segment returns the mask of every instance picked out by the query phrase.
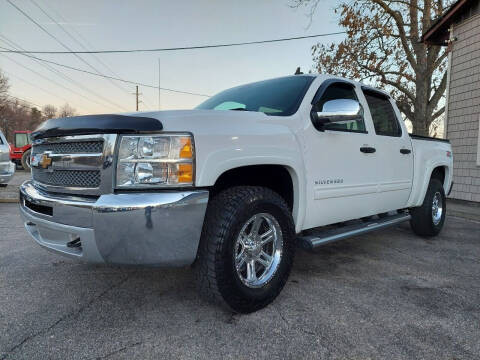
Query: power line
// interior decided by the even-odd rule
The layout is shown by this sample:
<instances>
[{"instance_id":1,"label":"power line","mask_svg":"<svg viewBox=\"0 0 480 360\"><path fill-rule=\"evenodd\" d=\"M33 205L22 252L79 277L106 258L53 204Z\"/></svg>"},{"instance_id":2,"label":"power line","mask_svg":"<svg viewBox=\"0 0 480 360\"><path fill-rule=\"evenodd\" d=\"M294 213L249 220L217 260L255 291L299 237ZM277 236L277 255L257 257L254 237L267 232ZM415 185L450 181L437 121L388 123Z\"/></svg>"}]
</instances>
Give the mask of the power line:
<instances>
[{"instance_id":1,"label":"power line","mask_svg":"<svg viewBox=\"0 0 480 360\"><path fill-rule=\"evenodd\" d=\"M18 54L34 59L47 63L66 68L76 71L86 73L91 75L110 78L110 79L136 85L138 85L150 88L158 89L158 86L132 81L110 76L98 74L90 71L73 67L68 65L62 64L52 61L41 58L36 57L27 53L17 52ZM210 95L179 90L168 88L160 87L161 90L178 93L185 94L193 95L197 96L210 97ZM0 46L0 49L11 50L7 48Z\"/></svg>"},{"instance_id":2,"label":"power line","mask_svg":"<svg viewBox=\"0 0 480 360\"><path fill-rule=\"evenodd\" d=\"M76 39L71 34L62 24L58 22L51 16L34 0L30 0L40 11L54 23L69 37L75 42L81 46L84 50L88 50ZM102 73L99 70L82 58L75 54L73 54L88 66L95 71L100 74ZM130 95L130 92L118 84L114 82L110 79L108 80L111 84ZM68 50L72 50L62 43L55 37L53 38ZM95 56L93 53L92 55L94 58ZM49 34L52 36L54 35Z\"/></svg>"},{"instance_id":3,"label":"power line","mask_svg":"<svg viewBox=\"0 0 480 360\"><path fill-rule=\"evenodd\" d=\"M19 66L24 68L42 78L75 94L91 102L93 102L101 106L105 106L105 104L103 104L94 99L92 99L70 88L65 86L50 78L45 76L34 70L12 59L8 56L4 54L0 54L1 55L5 57ZM77 85L83 88L90 93L90 89L83 87L81 84ZM109 104L106 105L113 108L113 109L117 109L117 107L115 107ZM74 80L69 78L68 76L64 75L67 79L69 79L75 83L75 81ZM57 71L56 69L52 68L53 70ZM63 75L60 71L59 74ZM38 63L42 64L41 62ZM49 65L44 64L47 66Z\"/></svg>"},{"instance_id":4,"label":"power line","mask_svg":"<svg viewBox=\"0 0 480 360\"><path fill-rule=\"evenodd\" d=\"M83 50L89 51L88 47L93 48L95 47L74 27L72 25L71 30L74 34L75 33L78 38L74 37L70 32L66 32L70 37L72 39L80 45ZM113 76L120 77L117 73L115 73L113 69L104 62L99 57L94 54L91 54L93 58L105 67ZM45 1L44 4L49 10L57 15L63 22L68 23L68 20L60 13L56 9L49 6Z\"/></svg>"},{"instance_id":5,"label":"power line","mask_svg":"<svg viewBox=\"0 0 480 360\"><path fill-rule=\"evenodd\" d=\"M14 52L19 53L42 54L86 54L127 53L150 52L162 52L173 51L194 50L201 49L218 48L238 46L261 44L282 42L330 36L347 33L345 31L336 32L301 36L265 40L231 43L218 44L178 47L164 48L142 49L110 50L77 51L9 51L1 50L0 52Z\"/></svg>"},{"instance_id":6,"label":"power line","mask_svg":"<svg viewBox=\"0 0 480 360\"><path fill-rule=\"evenodd\" d=\"M64 26L60 23L53 19L52 19L67 35L85 51L89 51L88 47L93 48L93 47L89 42L75 27L71 27L70 31ZM111 75L116 77L120 77L108 64L102 61L100 57L94 54L90 54L93 58L107 70ZM54 8L50 7L47 2L43 2L44 7L45 7L58 18L65 23L68 23L68 20L59 12ZM131 95L130 91L124 87L121 87L116 83L110 80L113 84L124 91L129 95ZM144 102L150 109L154 109L149 102L144 95ZM34 0L30 0L43 12L46 13ZM76 36L72 35L73 32Z\"/></svg>"},{"instance_id":7,"label":"power line","mask_svg":"<svg viewBox=\"0 0 480 360\"><path fill-rule=\"evenodd\" d=\"M71 51L71 49L56 37L47 30L40 24L23 10L13 3L11 0L7 0L8 3L16 9L28 19L48 35L58 42L61 45L69 51ZM118 108L128 111L126 108L113 102L110 100L98 94L94 94L98 97L107 102L112 104ZM92 69L98 73L98 75L102 75L98 70L77 54L72 54ZM51 20L53 19L49 17Z\"/></svg>"},{"instance_id":8,"label":"power line","mask_svg":"<svg viewBox=\"0 0 480 360\"><path fill-rule=\"evenodd\" d=\"M118 109L110 104L103 104L92 98L92 99L73 89L65 86L56 81L49 77L47 77L28 67L16 61L9 57L4 54L0 54L16 64L32 72L38 76L43 78L48 81L62 88L87 100L101 106L105 106L106 105L114 109ZM34 59L32 60L56 75L69 82L81 89L89 93L90 93L90 90L82 84L66 75L61 71L50 65ZM0 34L0 40L10 46L16 49L22 49L22 47L2 34Z\"/></svg>"},{"instance_id":9,"label":"power line","mask_svg":"<svg viewBox=\"0 0 480 360\"><path fill-rule=\"evenodd\" d=\"M55 97L61 98L62 99L67 102L69 101L65 98L61 96L55 94L46 89L39 86L38 85L31 82L20 77L19 76L4 70L4 74L5 73L9 75L9 77L13 77L16 78L21 81L24 82L29 85L38 89Z\"/></svg>"}]
</instances>

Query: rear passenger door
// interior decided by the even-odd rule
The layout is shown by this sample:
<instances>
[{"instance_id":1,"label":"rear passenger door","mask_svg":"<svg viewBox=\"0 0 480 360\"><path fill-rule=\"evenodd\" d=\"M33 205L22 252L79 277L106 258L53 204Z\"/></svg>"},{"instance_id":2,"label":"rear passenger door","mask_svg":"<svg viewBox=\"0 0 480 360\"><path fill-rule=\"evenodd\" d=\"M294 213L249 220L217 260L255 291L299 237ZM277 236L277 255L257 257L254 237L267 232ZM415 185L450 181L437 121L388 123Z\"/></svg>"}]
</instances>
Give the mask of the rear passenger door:
<instances>
[{"instance_id":1,"label":"rear passenger door","mask_svg":"<svg viewBox=\"0 0 480 360\"><path fill-rule=\"evenodd\" d=\"M371 215L377 213L377 200L378 196L376 178L376 153L364 153L360 149L372 147L372 142L375 138L371 124L366 122L363 113L356 121L345 123L332 123L322 129L316 128L314 124L307 128L304 135L304 154L307 184L307 206L304 223L304 228L311 228ZM326 102L339 99L360 100L362 90L354 84L343 80L332 79L323 82L317 92L312 102L312 112L322 112Z\"/></svg>"},{"instance_id":2,"label":"rear passenger door","mask_svg":"<svg viewBox=\"0 0 480 360\"><path fill-rule=\"evenodd\" d=\"M399 121L402 121L400 115L394 106L393 100L384 93L367 88L362 88L368 107L365 114L370 117L374 126L375 133L375 137L373 141L376 152L376 163L377 161L376 174L378 187L379 203L379 212L384 212L399 209L405 207L411 191L413 176L413 155L411 141L410 137L405 128Z\"/></svg>"}]
</instances>

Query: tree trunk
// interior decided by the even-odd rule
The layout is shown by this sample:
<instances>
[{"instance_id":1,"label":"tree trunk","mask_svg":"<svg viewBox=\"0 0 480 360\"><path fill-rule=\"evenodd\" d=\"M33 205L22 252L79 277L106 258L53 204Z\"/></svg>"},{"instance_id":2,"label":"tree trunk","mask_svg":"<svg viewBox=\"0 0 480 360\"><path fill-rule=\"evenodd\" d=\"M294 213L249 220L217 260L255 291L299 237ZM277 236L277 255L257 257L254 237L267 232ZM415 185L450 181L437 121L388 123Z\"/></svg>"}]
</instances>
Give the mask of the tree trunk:
<instances>
[{"instance_id":1,"label":"tree trunk","mask_svg":"<svg viewBox=\"0 0 480 360\"><path fill-rule=\"evenodd\" d=\"M430 124L428 112L428 85L426 81L427 77L418 72L416 82L416 96L414 104L414 118L412 122L413 130L413 134L418 135L425 136L429 136L429 128Z\"/></svg>"}]
</instances>

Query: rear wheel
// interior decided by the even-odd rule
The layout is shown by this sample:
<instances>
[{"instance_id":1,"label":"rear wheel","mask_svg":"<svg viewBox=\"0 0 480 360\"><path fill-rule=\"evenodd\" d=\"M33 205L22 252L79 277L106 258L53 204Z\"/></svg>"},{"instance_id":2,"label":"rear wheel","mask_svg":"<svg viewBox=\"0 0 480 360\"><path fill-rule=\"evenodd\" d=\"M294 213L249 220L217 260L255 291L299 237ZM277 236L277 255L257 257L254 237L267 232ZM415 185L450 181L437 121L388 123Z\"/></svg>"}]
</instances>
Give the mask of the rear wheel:
<instances>
[{"instance_id":1,"label":"rear wheel","mask_svg":"<svg viewBox=\"0 0 480 360\"><path fill-rule=\"evenodd\" d=\"M279 195L267 188L246 186L227 189L213 198L209 204L195 267L199 287L201 292L209 298L227 305L236 312L247 313L261 309L273 301L285 285L293 263L295 248L295 233L292 216L285 202Z\"/></svg>"},{"instance_id":2,"label":"rear wheel","mask_svg":"<svg viewBox=\"0 0 480 360\"><path fill-rule=\"evenodd\" d=\"M422 206L411 209L410 213L412 217L410 223L413 230L417 235L424 236L435 236L442 230L445 219L446 211L446 199L442 183L437 179L433 178L430 181Z\"/></svg>"},{"instance_id":3,"label":"rear wheel","mask_svg":"<svg viewBox=\"0 0 480 360\"><path fill-rule=\"evenodd\" d=\"M25 171L30 171L31 169L30 165L31 149L28 150L23 153L21 161L22 166Z\"/></svg>"}]
</instances>

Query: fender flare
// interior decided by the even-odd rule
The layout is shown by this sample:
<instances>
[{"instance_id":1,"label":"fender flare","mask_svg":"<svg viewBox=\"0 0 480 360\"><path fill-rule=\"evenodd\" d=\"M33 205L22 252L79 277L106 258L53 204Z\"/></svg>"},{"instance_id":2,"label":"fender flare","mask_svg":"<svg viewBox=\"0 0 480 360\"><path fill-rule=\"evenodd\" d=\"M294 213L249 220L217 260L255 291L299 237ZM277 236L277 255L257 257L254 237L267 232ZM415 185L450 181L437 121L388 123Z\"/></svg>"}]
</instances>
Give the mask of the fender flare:
<instances>
[{"instance_id":1,"label":"fender flare","mask_svg":"<svg viewBox=\"0 0 480 360\"><path fill-rule=\"evenodd\" d=\"M439 161L427 164L427 170L425 171L425 175L420 187L416 194L412 194L412 196L409 202L409 206L412 207L420 206L423 202L427 192L429 183L433 173L436 168L443 167L445 171L445 177L443 185L445 193L449 191L448 187L450 183L451 174L451 170L448 163Z\"/></svg>"},{"instance_id":2,"label":"fender flare","mask_svg":"<svg viewBox=\"0 0 480 360\"><path fill-rule=\"evenodd\" d=\"M216 162L216 166L212 166L206 165L208 163L214 163L213 158L206 161L204 168L210 171L201 171L198 184L200 186L213 186L223 173L228 171L243 167L251 166L272 165L282 166L287 170L291 177L293 189L293 210L292 214L297 234L301 231L305 214L305 207L300 204L305 204L306 200L305 198L306 194L304 177L304 171L298 167L298 160L286 157L266 156L260 155L255 157L236 157L227 159L221 162Z\"/></svg>"}]
</instances>

